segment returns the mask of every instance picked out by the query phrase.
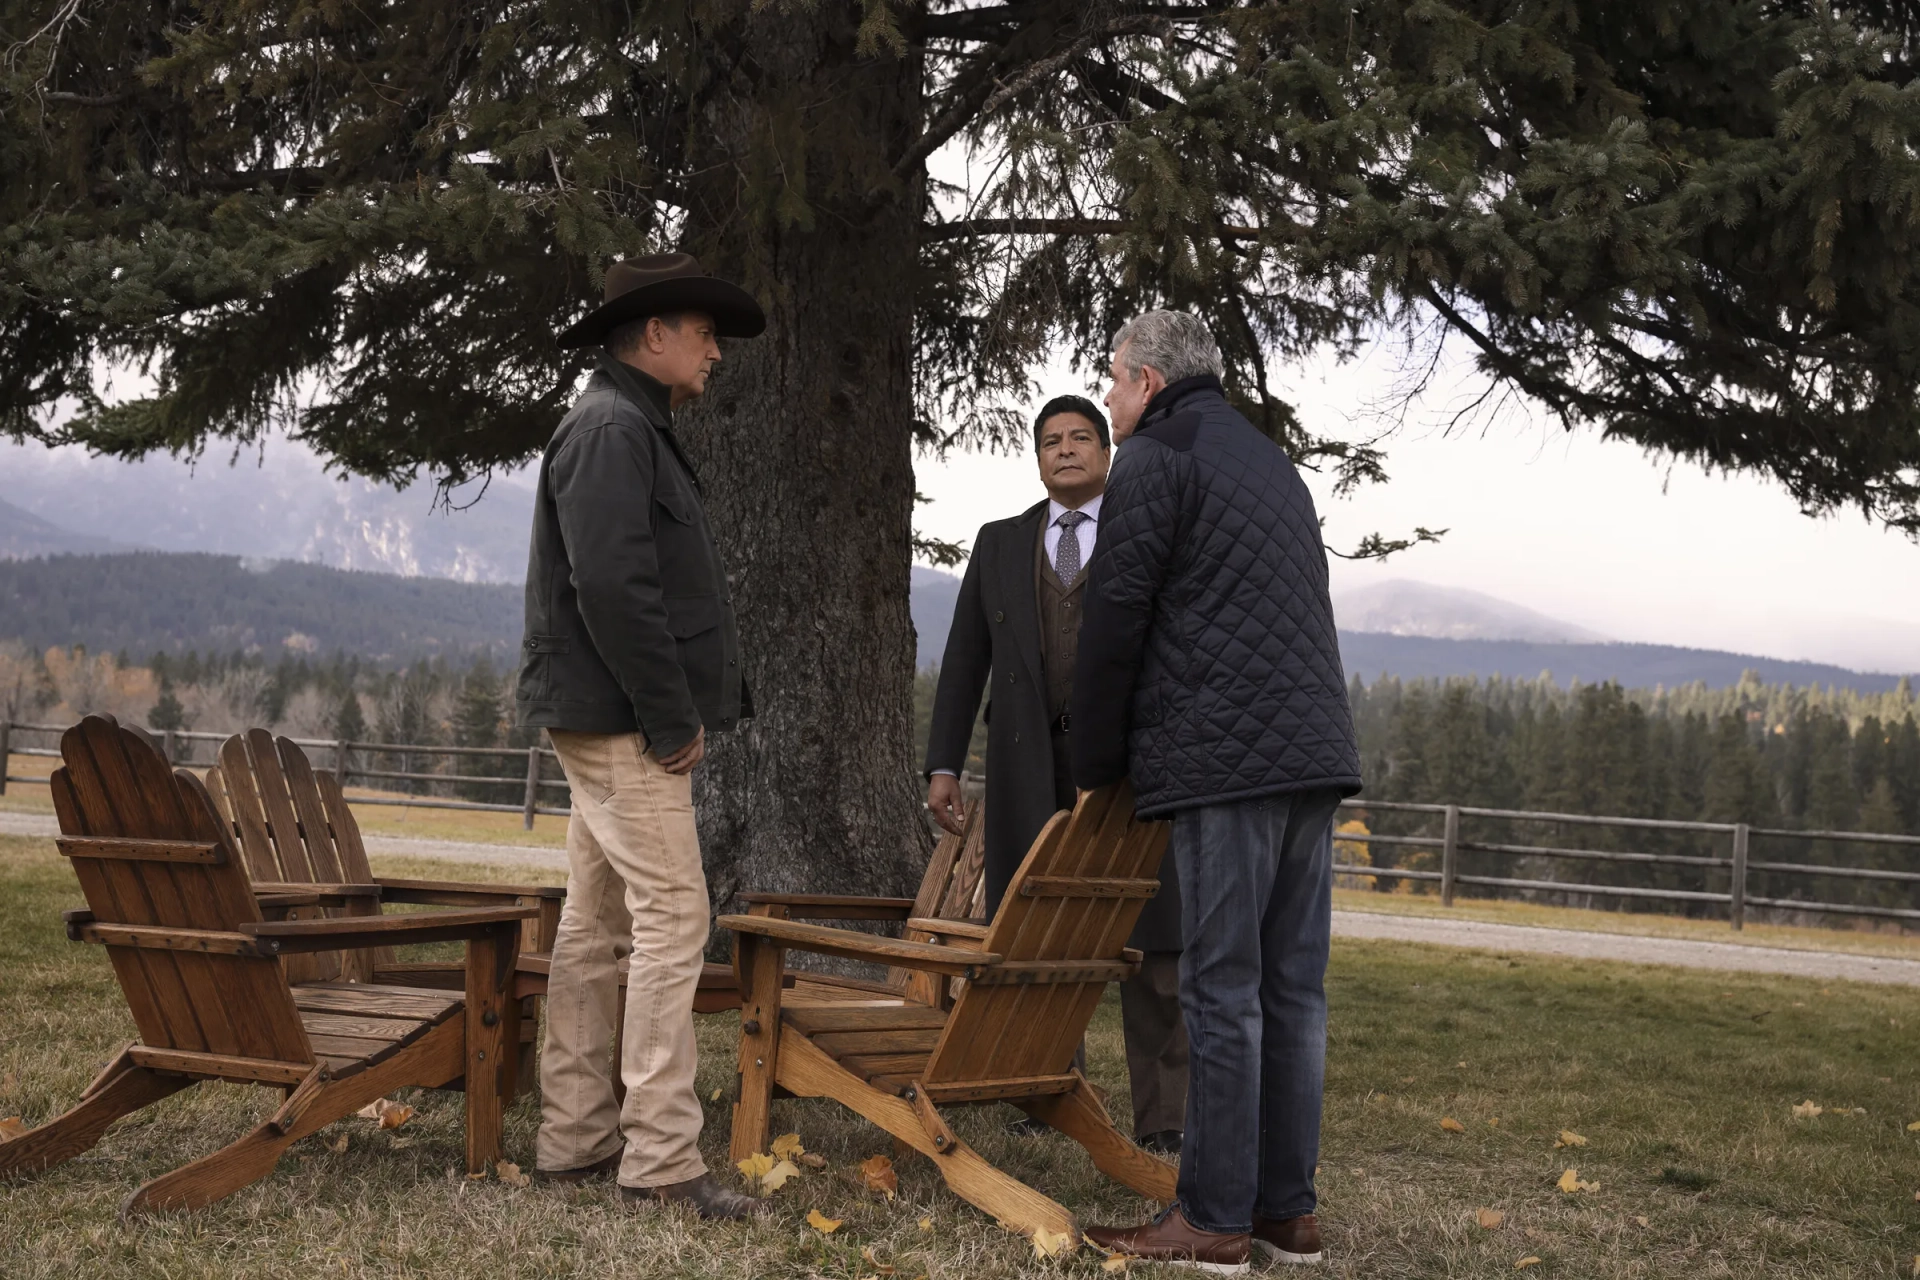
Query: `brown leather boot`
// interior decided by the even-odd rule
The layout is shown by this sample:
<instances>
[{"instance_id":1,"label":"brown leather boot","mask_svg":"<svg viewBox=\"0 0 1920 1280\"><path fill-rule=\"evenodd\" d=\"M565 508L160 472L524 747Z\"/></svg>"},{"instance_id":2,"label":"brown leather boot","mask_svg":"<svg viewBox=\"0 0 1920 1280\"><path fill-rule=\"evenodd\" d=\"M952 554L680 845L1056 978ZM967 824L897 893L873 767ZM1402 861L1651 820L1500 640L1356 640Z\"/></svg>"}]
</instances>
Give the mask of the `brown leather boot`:
<instances>
[{"instance_id":1,"label":"brown leather boot","mask_svg":"<svg viewBox=\"0 0 1920 1280\"><path fill-rule=\"evenodd\" d=\"M1216 1275L1239 1275L1250 1271L1250 1236L1245 1233L1228 1234L1204 1231L1190 1224L1177 1204L1149 1223L1135 1228L1086 1228L1085 1240L1110 1254L1123 1255L1154 1263L1191 1268Z\"/></svg>"},{"instance_id":2,"label":"brown leather boot","mask_svg":"<svg viewBox=\"0 0 1920 1280\"><path fill-rule=\"evenodd\" d=\"M1320 1232L1314 1215L1306 1214L1283 1220L1265 1220L1256 1216L1251 1242L1272 1260L1282 1264L1309 1265L1321 1263L1324 1259Z\"/></svg>"},{"instance_id":3,"label":"brown leather boot","mask_svg":"<svg viewBox=\"0 0 1920 1280\"><path fill-rule=\"evenodd\" d=\"M558 1184L578 1184L594 1178L615 1174L624 1155L624 1146L605 1158L585 1165L563 1170L545 1170L536 1168L532 1175L535 1181Z\"/></svg>"},{"instance_id":4,"label":"brown leather boot","mask_svg":"<svg viewBox=\"0 0 1920 1280\"><path fill-rule=\"evenodd\" d=\"M772 1210L769 1203L724 1187L709 1174L702 1173L699 1177L678 1183L649 1188L620 1187L620 1196L626 1202L659 1202L690 1207L706 1220L741 1220L765 1216Z\"/></svg>"}]
</instances>

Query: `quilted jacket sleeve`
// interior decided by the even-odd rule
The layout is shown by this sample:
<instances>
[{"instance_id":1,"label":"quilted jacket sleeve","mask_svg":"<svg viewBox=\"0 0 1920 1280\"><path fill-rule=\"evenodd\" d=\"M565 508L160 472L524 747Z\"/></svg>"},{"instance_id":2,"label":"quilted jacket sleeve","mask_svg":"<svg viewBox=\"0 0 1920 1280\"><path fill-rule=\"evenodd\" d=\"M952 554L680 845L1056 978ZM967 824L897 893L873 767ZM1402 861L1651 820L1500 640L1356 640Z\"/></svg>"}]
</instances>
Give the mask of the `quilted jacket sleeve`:
<instances>
[{"instance_id":1,"label":"quilted jacket sleeve","mask_svg":"<svg viewBox=\"0 0 1920 1280\"><path fill-rule=\"evenodd\" d=\"M1072 701L1073 774L1077 788L1092 789L1126 777L1130 706L1140 673L1148 631L1179 540L1188 457L1158 441L1136 436L1116 458L1101 510L1102 526L1089 572Z\"/></svg>"}]
</instances>

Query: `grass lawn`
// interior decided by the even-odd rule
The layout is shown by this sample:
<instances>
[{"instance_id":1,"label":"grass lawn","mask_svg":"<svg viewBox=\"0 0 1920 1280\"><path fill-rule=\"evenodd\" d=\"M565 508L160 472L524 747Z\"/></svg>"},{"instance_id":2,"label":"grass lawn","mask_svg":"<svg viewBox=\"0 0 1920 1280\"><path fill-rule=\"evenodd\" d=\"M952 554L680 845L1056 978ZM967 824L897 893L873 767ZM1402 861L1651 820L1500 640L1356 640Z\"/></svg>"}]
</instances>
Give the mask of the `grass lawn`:
<instances>
[{"instance_id":1,"label":"grass lawn","mask_svg":"<svg viewBox=\"0 0 1920 1280\"><path fill-rule=\"evenodd\" d=\"M1332 1022L1321 1188L1334 1276L1402 1278L1500 1276L1534 1256L1533 1277L1907 1277L1920 1250L1920 1133L1911 990L1563 961L1397 944L1336 942L1330 979ZM775 1122L831 1161L776 1194L779 1212L765 1225L705 1227L675 1213L624 1211L605 1187L565 1192L464 1179L458 1095L412 1095L420 1114L395 1132L350 1119L297 1146L272 1176L207 1211L119 1223L116 1206L138 1183L237 1136L269 1113L276 1093L205 1084L123 1121L89 1154L32 1178L0 1184L0 1273L8 1277L446 1276L851 1277L884 1275L863 1250L906 1280L1046 1274L1101 1276L1096 1255L1049 1263L944 1190L927 1159L904 1162L896 1201L861 1190L853 1166L890 1145L881 1132L823 1103L778 1103ZM70 872L45 840L0 837L0 1113L38 1122L72 1103L96 1068L132 1034L103 950L66 942L56 912L81 900ZM1015 1139L1000 1132L1005 1108L957 1111L966 1140L1092 1221L1136 1219L1144 1203L1101 1178L1066 1139ZM1090 1033L1091 1074L1121 1099L1126 1091L1116 1005L1108 1000ZM731 1086L731 1018L702 1019L701 1096ZM524 1098L508 1116L508 1156L530 1165L536 1107ZM708 1103L708 1159L724 1169L725 1101ZM804 1224L810 1207L846 1222L829 1238ZM1554 1185L1569 1166L1598 1190L1563 1194ZM1585 1135L1585 1147L1554 1149L1562 1128ZM1811 1098L1827 1112L1795 1120L1792 1105ZM1476 1225L1481 1208L1505 1214L1497 1229ZM512 879L520 873L474 867L473 875Z\"/></svg>"}]
</instances>

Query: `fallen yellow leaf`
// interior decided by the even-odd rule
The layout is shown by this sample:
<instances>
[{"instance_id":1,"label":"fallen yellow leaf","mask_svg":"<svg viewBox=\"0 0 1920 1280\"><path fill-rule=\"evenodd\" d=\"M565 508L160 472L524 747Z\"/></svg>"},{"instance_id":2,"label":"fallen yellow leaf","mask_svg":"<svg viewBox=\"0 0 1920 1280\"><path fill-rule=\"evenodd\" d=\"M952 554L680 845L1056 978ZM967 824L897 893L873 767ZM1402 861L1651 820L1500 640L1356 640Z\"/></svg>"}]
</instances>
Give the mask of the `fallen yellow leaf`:
<instances>
[{"instance_id":1,"label":"fallen yellow leaf","mask_svg":"<svg viewBox=\"0 0 1920 1280\"><path fill-rule=\"evenodd\" d=\"M1825 1109L1821 1106L1814 1103L1809 1099L1795 1105L1792 1109L1793 1118L1812 1118L1821 1115Z\"/></svg>"},{"instance_id":2,"label":"fallen yellow leaf","mask_svg":"<svg viewBox=\"0 0 1920 1280\"><path fill-rule=\"evenodd\" d=\"M1643 1215L1634 1217L1636 1224L1643 1228L1649 1227L1650 1223L1649 1218Z\"/></svg>"},{"instance_id":3,"label":"fallen yellow leaf","mask_svg":"<svg viewBox=\"0 0 1920 1280\"><path fill-rule=\"evenodd\" d=\"M1133 1256L1121 1254L1108 1257L1100 1264L1102 1272L1113 1273L1125 1273Z\"/></svg>"},{"instance_id":4,"label":"fallen yellow leaf","mask_svg":"<svg viewBox=\"0 0 1920 1280\"><path fill-rule=\"evenodd\" d=\"M1440 1127L1445 1131L1453 1133L1465 1133L1465 1126L1452 1117L1443 1117L1440 1122Z\"/></svg>"},{"instance_id":5,"label":"fallen yellow leaf","mask_svg":"<svg viewBox=\"0 0 1920 1280\"><path fill-rule=\"evenodd\" d=\"M466 1175L468 1181L480 1181L484 1180L489 1176L487 1171L483 1169ZM303 1155L302 1160L307 1159Z\"/></svg>"},{"instance_id":6,"label":"fallen yellow leaf","mask_svg":"<svg viewBox=\"0 0 1920 1280\"><path fill-rule=\"evenodd\" d=\"M1577 1168L1567 1168L1555 1185L1564 1193L1585 1192L1593 1192L1600 1190L1600 1184L1579 1179Z\"/></svg>"},{"instance_id":7,"label":"fallen yellow leaf","mask_svg":"<svg viewBox=\"0 0 1920 1280\"><path fill-rule=\"evenodd\" d=\"M397 1129L405 1124L414 1114L414 1108L408 1105L393 1102L385 1098L378 1098L355 1113L358 1117L376 1120L381 1130Z\"/></svg>"},{"instance_id":8,"label":"fallen yellow leaf","mask_svg":"<svg viewBox=\"0 0 1920 1280\"><path fill-rule=\"evenodd\" d=\"M799 1168L789 1159L782 1159L776 1163L759 1179L762 1190L767 1193L775 1192L793 1178L800 1176Z\"/></svg>"},{"instance_id":9,"label":"fallen yellow leaf","mask_svg":"<svg viewBox=\"0 0 1920 1280\"><path fill-rule=\"evenodd\" d=\"M1504 1212L1500 1210L1491 1208L1479 1208L1476 1213L1476 1219L1479 1226L1485 1229L1494 1229L1500 1227L1504 1220Z\"/></svg>"},{"instance_id":10,"label":"fallen yellow leaf","mask_svg":"<svg viewBox=\"0 0 1920 1280\"><path fill-rule=\"evenodd\" d=\"M349 1139L347 1133L341 1132L336 1139L325 1144L334 1154L342 1154L348 1149Z\"/></svg>"},{"instance_id":11,"label":"fallen yellow leaf","mask_svg":"<svg viewBox=\"0 0 1920 1280\"><path fill-rule=\"evenodd\" d=\"M816 1170L825 1168L828 1162L825 1156L810 1152L801 1152L797 1158L799 1163Z\"/></svg>"},{"instance_id":12,"label":"fallen yellow leaf","mask_svg":"<svg viewBox=\"0 0 1920 1280\"><path fill-rule=\"evenodd\" d=\"M1539 1256L1533 1255L1529 1255L1516 1262L1514 1270L1524 1269L1541 1264L1542 1260Z\"/></svg>"},{"instance_id":13,"label":"fallen yellow leaf","mask_svg":"<svg viewBox=\"0 0 1920 1280\"><path fill-rule=\"evenodd\" d=\"M1045 1259L1059 1256L1068 1250L1074 1238L1070 1232L1053 1232L1043 1227L1037 1227L1031 1239L1036 1256Z\"/></svg>"},{"instance_id":14,"label":"fallen yellow leaf","mask_svg":"<svg viewBox=\"0 0 1920 1280\"><path fill-rule=\"evenodd\" d=\"M933 1221L931 1216L923 1217L918 1220L918 1229L923 1232L930 1232L933 1228ZM1916 1192L1916 1199L1920 1201L1920 1192Z\"/></svg>"},{"instance_id":15,"label":"fallen yellow leaf","mask_svg":"<svg viewBox=\"0 0 1920 1280\"><path fill-rule=\"evenodd\" d=\"M1554 1144L1554 1148L1573 1147L1583 1147L1588 1145L1588 1140L1583 1136L1568 1130L1562 1130Z\"/></svg>"},{"instance_id":16,"label":"fallen yellow leaf","mask_svg":"<svg viewBox=\"0 0 1920 1280\"><path fill-rule=\"evenodd\" d=\"M1914 1257L1911 1275L1915 1277L1920 1277L1920 1254L1916 1254Z\"/></svg>"},{"instance_id":17,"label":"fallen yellow leaf","mask_svg":"<svg viewBox=\"0 0 1920 1280\"><path fill-rule=\"evenodd\" d=\"M860 1171L864 1185L870 1190L882 1192L888 1199L892 1199L897 1191L898 1179L890 1157L884 1154L876 1154L861 1163Z\"/></svg>"},{"instance_id":18,"label":"fallen yellow leaf","mask_svg":"<svg viewBox=\"0 0 1920 1280\"><path fill-rule=\"evenodd\" d=\"M722 1099L724 1092L724 1088L715 1088L712 1092L709 1099L710 1102L718 1103Z\"/></svg>"},{"instance_id":19,"label":"fallen yellow leaf","mask_svg":"<svg viewBox=\"0 0 1920 1280\"><path fill-rule=\"evenodd\" d=\"M806 1220L807 1224L823 1234L830 1234L838 1230L842 1224L843 1220L826 1218L818 1209L809 1209Z\"/></svg>"},{"instance_id":20,"label":"fallen yellow leaf","mask_svg":"<svg viewBox=\"0 0 1920 1280\"><path fill-rule=\"evenodd\" d=\"M1495 1116L1488 1119L1487 1123L1491 1127L1498 1127L1500 1122L1499 1117Z\"/></svg>"},{"instance_id":21,"label":"fallen yellow leaf","mask_svg":"<svg viewBox=\"0 0 1920 1280\"><path fill-rule=\"evenodd\" d=\"M870 1244L862 1248L861 1252L862 1256L875 1270L877 1274L884 1276L893 1275L896 1271L896 1267L881 1263L874 1252L874 1246Z\"/></svg>"},{"instance_id":22,"label":"fallen yellow leaf","mask_svg":"<svg viewBox=\"0 0 1920 1280\"><path fill-rule=\"evenodd\" d=\"M1906 1125L1906 1129L1910 1132L1920 1132L1920 1119Z\"/></svg>"},{"instance_id":23,"label":"fallen yellow leaf","mask_svg":"<svg viewBox=\"0 0 1920 1280\"><path fill-rule=\"evenodd\" d=\"M518 1165L509 1161L501 1160L495 1164L495 1172L501 1182L506 1185L516 1187L528 1186L532 1182L530 1175L522 1173Z\"/></svg>"},{"instance_id":24,"label":"fallen yellow leaf","mask_svg":"<svg viewBox=\"0 0 1920 1280\"><path fill-rule=\"evenodd\" d=\"M770 1147L771 1154L776 1157L789 1158L803 1153L805 1149L797 1133L787 1133L774 1139Z\"/></svg>"},{"instance_id":25,"label":"fallen yellow leaf","mask_svg":"<svg viewBox=\"0 0 1920 1280\"><path fill-rule=\"evenodd\" d=\"M0 1141L7 1141L15 1138L28 1131L28 1127L18 1115L0 1118Z\"/></svg>"},{"instance_id":26,"label":"fallen yellow leaf","mask_svg":"<svg viewBox=\"0 0 1920 1280\"><path fill-rule=\"evenodd\" d=\"M771 1155L763 1152L744 1158L736 1163L736 1167L746 1179L755 1183L773 1169L775 1162Z\"/></svg>"}]
</instances>

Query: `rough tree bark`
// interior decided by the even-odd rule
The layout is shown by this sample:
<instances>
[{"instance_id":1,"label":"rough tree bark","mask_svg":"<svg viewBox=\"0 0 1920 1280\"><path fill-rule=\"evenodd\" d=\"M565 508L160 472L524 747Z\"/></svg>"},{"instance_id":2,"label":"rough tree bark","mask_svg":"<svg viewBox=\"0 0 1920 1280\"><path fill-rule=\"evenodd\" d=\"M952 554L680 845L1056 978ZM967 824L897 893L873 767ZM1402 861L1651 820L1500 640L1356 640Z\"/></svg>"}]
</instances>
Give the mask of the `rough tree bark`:
<instances>
[{"instance_id":1,"label":"rough tree bark","mask_svg":"<svg viewBox=\"0 0 1920 1280\"><path fill-rule=\"evenodd\" d=\"M872 186L920 127L922 74L917 57L856 58L855 5L782 14L771 5L749 17L742 58L716 73L753 82L706 96L717 107L703 132L717 146L694 189L686 242L703 261L750 284L769 303L769 329L757 340L732 343L705 401L684 416L686 442L705 483L709 511L730 573L756 719L713 742L695 781L701 836L714 906L725 910L741 890L911 893L929 850L919 788L911 778L914 640L908 598L912 504L912 281L922 196L919 178L876 199Z\"/></svg>"}]
</instances>

